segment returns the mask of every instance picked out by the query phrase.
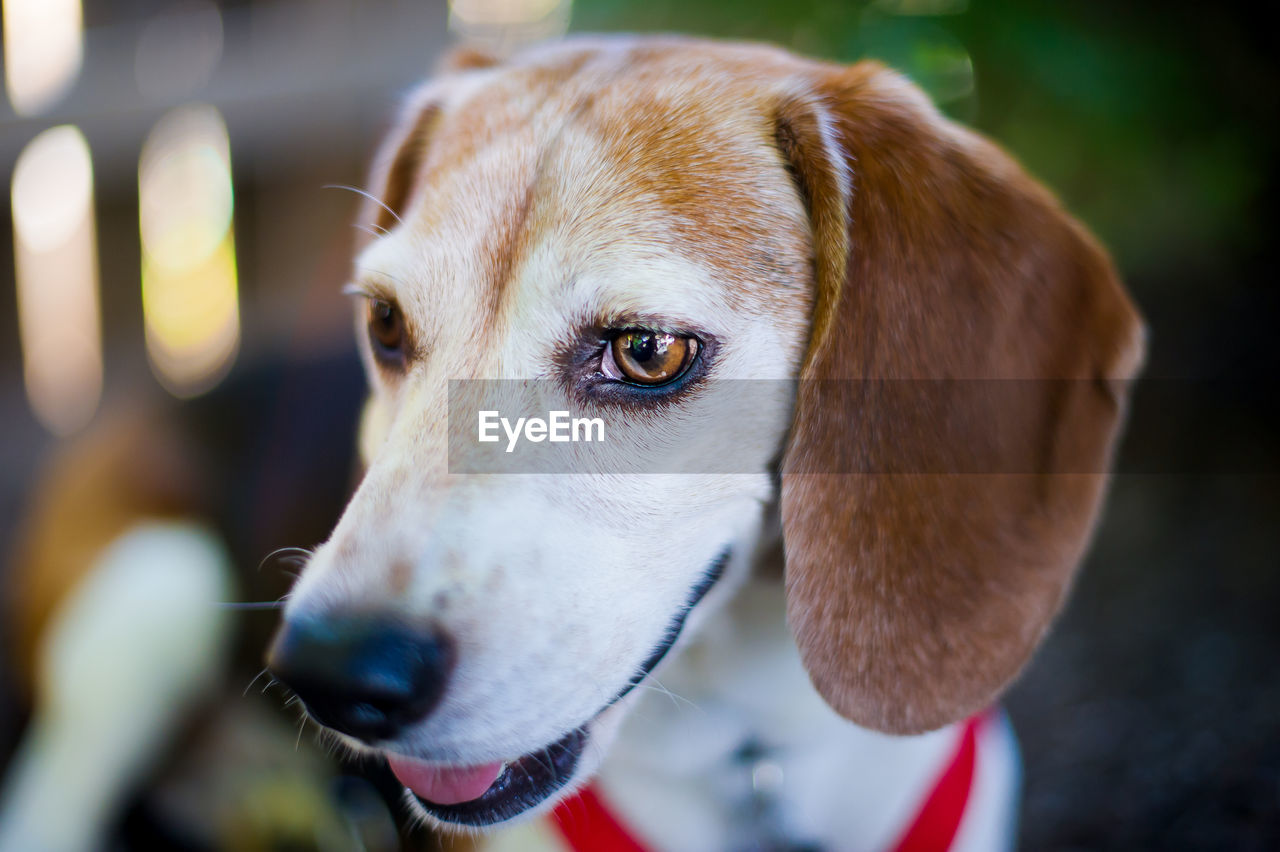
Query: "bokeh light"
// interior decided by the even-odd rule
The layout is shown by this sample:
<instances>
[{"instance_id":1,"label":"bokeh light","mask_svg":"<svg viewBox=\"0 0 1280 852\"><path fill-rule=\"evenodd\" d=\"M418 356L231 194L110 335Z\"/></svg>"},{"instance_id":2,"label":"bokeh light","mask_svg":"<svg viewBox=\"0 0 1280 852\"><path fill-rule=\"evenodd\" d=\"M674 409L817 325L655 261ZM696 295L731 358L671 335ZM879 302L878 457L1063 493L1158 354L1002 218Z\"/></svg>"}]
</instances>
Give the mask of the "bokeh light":
<instances>
[{"instance_id":1,"label":"bokeh light","mask_svg":"<svg viewBox=\"0 0 1280 852\"><path fill-rule=\"evenodd\" d=\"M465 42L502 53L531 42L563 35L568 29L572 4L572 0L449 0L450 28Z\"/></svg>"},{"instance_id":2,"label":"bokeh light","mask_svg":"<svg viewBox=\"0 0 1280 852\"><path fill-rule=\"evenodd\" d=\"M25 115L37 114L53 106L68 90L78 75L83 57L83 33L81 0L3 0L4 64L8 96L15 112Z\"/></svg>"},{"instance_id":3,"label":"bokeh light","mask_svg":"<svg viewBox=\"0 0 1280 852\"><path fill-rule=\"evenodd\" d=\"M176 396L193 396L210 388L226 373L234 359L240 338L237 274L232 223L233 203L229 141L223 118L213 106L194 105L174 109L158 122L144 145L139 164L139 209L143 259L142 266L143 305L148 356L159 381Z\"/></svg>"},{"instance_id":4,"label":"bokeh light","mask_svg":"<svg viewBox=\"0 0 1280 852\"><path fill-rule=\"evenodd\" d=\"M93 172L88 145L81 131L66 124L46 131L31 141L19 157L14 168L11 193L15 240L15 266L25 388L36 417L55 434L70 434L86 424L96 410L101 393L103 374L93 192Z\"/></svg>"}]
</instances>

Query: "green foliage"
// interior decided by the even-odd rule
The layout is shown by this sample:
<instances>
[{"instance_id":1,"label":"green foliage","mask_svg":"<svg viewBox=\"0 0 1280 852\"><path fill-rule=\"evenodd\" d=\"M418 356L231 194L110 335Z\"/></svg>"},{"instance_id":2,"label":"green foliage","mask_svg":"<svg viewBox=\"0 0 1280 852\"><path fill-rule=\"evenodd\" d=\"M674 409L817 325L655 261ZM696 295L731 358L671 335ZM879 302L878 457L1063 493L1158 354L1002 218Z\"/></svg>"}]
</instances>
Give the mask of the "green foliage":
<instances>
[{"instance_id":1,"label":"green foliage","mask_svg":"<svg viewBox=\"0 0 1280 852\"><path fill-rule=\"evenodd\" d=\"M1066 204L1099 232L1128 271L1153 275L1211 269L1224 257L1253 246L1264 236L1244 227L1272 166L1273 128L1265 107L1249 100L1253 92L1280 92L1280 84L1232 9L1198 5L1183 10L1165 5L1117 10L1114 5L993 0L876 0L867 3L832 0L744 0L730 5L713 0L577 0L573 28L594 31L665 31L770 41L812 56L847 62L874 56L910 76L949 114L995 138L1063 197Z\"/></svg>"}]
</instances>

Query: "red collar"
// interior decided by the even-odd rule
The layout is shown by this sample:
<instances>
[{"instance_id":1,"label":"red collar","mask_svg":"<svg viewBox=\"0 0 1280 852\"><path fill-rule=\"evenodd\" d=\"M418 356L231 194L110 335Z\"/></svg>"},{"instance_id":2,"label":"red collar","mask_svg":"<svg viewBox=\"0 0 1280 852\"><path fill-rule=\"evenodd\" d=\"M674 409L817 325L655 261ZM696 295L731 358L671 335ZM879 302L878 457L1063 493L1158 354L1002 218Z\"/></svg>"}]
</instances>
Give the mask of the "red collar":
<instances>
[{"instance_id":1,"label":"red collar","mask_svg":"<svg viewBox=\"0 0 1280 852\"><path fill-rule=\"evenodd\" d=\"M985 713L971 718L966 722L955 752L939 774L930 791L890 852L946 852L954 841L970 797L975 773L978 729L992 717L992 713ZM646 848L609 808L594 785L588 785L572 797L560 803L552 814L552 823L573 852L649 852Z\"/></svg>"}]
</instances>

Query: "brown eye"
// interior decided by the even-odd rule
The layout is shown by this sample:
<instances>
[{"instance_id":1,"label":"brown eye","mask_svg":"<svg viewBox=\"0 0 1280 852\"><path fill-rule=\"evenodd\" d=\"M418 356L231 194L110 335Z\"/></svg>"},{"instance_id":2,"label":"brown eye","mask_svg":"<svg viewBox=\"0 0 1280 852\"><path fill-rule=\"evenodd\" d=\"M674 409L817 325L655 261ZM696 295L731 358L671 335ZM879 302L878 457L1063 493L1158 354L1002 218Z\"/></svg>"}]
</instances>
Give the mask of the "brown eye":
<instances>
[{"instance_id":1,"label":"brown eye","mask_svg":"<svg viewBox=\"0 0 1280 852\"><path fill-rule=\"evenodd\" d=\"M603 371L608 377L640 385L656 386L668 383L683 374L692 363L698 351L698 341L694 338L646 330L629 330L621 333L610 342L602 364Z\"/></svg>"},{"instance_id":2,"label":"brown eye","mask_svg":"<svg viewBox=\"0 0 1280 852\"><path fill-rule=\"evenodd\" d=\"M369 299L367 311L369 334L375 356L384 361L400 360L403 356L404 336L404 325L402 316L397 306L388 301L380 299Z\"/></svg>"}]
</instances>

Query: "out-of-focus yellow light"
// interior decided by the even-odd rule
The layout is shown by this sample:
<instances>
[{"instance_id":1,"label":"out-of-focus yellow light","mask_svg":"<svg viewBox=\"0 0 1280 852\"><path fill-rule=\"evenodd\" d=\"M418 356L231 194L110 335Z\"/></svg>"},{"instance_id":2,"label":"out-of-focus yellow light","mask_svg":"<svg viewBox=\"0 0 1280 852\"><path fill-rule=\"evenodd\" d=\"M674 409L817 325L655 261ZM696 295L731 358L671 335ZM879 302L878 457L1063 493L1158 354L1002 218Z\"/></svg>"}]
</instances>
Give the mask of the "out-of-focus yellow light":
<instances>
[{"instance_id":1,"label":"out-of-focus yellow light","mask_svg":"<svg viewBox=\"0 0 1280 852\"><path fill-rule=\"evenodd\" d=\"M143 306L148 356L159 381L176 396L191 396L204 392L218 382L234 362L240 335L235 247L232 227L233 203L229 142L225 124L217 110L209 106L186 106L171 111L154 127L143 148L139 165L139 189Z\"/></svg>"},{"instance_id":2,"label":"out-of-focus yellow light","mask_svg":"<svg viewBox=\"0 0 1280 852\"><path fill-rule=\"evenodd\" d=\"M470 23L497 25L520 25L541 20L555 10L557 6L562 5L561 0L451 0L450 4L451 14Z\"/></svg>"},{"instance_id":3,"label":"out-of-focus yellow light","mask_svg":"<svg viewBox=\"0 0 1280 852\"><path fill-rule=\"evenodd\" d=\"M572 0L449 0L451 28L467 41L501 52L529 42L560 36L566 32L569 24Z\"/></svg>"},{"instance_id":4,"label":"out-of-focus yellow light","mask_svg":"<svg viewBox=\"0 0 1280 852\"><path fill-rule=\"evenodd\" d=\"M83 134L73 126L59 126L43 132L29 143L15 163L11 187L19 322L26 392L33 410L43 424L57 434L70 434L86 424L97 409L102 387L102 364L93 191L93 175L89 149Z\"/></svg>"},{"instance_id":5,"label":"out-of-focus yellow light","mask_svg":"<svg viewBox=\"0 0 1280 852\"><path fill-rule=\"evenodd\" d=\"M7 93L15 112L26 115L36 114L49 108L63 96L77 77L83 58L82 10L80 0L3 0L4 60Z\"/></svg>"}]
</instances>

